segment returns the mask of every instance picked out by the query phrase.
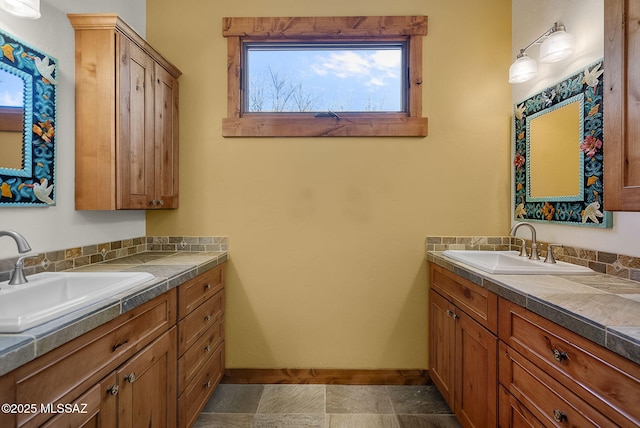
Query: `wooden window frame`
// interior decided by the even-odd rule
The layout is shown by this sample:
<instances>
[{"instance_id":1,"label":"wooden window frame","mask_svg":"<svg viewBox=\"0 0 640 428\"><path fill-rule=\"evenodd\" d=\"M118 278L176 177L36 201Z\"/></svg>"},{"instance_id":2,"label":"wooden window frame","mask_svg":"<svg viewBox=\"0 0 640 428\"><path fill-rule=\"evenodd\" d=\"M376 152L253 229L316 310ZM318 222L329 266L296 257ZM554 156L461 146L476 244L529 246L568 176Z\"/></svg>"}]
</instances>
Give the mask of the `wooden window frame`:
<instances>
[{"instance_id":1,"label":"wooden window frame","mask_svg":"<svg viewBox=\"0 0 640 428\"><path fill-rule=\"evenodd\" d=\"M268 17L261 18L241 17L223 17L223 36L227 38L228 69L227 118L223 118L222 133L224 137L266 137L391 136L423 137L427 135L428 121L422 114L422 37L427 34L427 16L379 16L375 17ZM396 113L339 113L339 117L315 117L315 113L243 113L241 104L243 97L241 81L243 43L260 41L280 42L303 41L325 41L329 40L345 42L371 41L378 42L404 40L407 44L408 65L407 111Z\"/></svg>"}]
</instances>

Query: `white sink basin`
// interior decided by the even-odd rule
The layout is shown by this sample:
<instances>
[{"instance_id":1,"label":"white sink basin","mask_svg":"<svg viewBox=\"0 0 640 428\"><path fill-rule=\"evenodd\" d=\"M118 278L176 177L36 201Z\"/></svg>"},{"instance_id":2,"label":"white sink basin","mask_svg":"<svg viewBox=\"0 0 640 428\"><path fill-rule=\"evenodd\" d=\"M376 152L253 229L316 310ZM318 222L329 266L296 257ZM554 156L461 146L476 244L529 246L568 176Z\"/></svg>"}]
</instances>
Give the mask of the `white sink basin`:
<instances>
[{"instance_id":1,"label":"white sink basin","mask_svg":"<svg viewBox=\"0 0 640 428\"><path fill-rule=\"evenodd\" d=\"M445 250L443 255L491 274L569 274L573 275L580 274L592 274L595 272L587 267L581 266L559 261L554 264L546 263L542 260L534 261L524 257L520 257L518 251L484 251L462 250Z\"/></svg>"},{"instance_id":2,"label":"white sink basin","mask_svg":"<svg viewBox=\"0 0 640 428\"><path fill-rule=\"evenodd\" d=\"M45 272L27 277L28 283L21 285L9 286L7 281L0 283L0 333L13 333L20 332L105 299L144 283L155 278L152 274L143 272Z\"/></svg>"}]
</instances>

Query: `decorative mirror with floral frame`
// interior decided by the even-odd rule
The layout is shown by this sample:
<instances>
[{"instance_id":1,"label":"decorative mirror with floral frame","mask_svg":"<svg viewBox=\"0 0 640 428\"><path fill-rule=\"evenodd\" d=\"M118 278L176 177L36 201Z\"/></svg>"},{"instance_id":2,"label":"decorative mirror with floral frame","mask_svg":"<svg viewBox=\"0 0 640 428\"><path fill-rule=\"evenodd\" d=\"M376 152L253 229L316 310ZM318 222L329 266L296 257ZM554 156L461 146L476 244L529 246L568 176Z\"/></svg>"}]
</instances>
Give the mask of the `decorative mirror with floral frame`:
<instances>
[{"instance_id":1,"label":"decorative mirror with floral frame","mask_svg":"<svg viewBox=\"0 0 640 428\"><path fill-rule=\"evenodd\" d=\"M0 206L46 206L55 205L55 136L58 68L57 61L39 50L0 30Z\"/></svg>"},{"instance_id":2,"label":"decorative mirror with floral frame","mask_svg":"<svg viewBox=\"0 0 640 428\"><path fill-rule=\"evenodd\" d=\"M583 70L548 88L514 105L514 179L515 185L514 220L546 222L595 227L612 227L612 214L602 209L603 203L603 103L602 60L588 66ZM552 128L544 133L536 121L549 124ZM548 183L541 187L536 185Z\"/></svg>"}]
</instances>

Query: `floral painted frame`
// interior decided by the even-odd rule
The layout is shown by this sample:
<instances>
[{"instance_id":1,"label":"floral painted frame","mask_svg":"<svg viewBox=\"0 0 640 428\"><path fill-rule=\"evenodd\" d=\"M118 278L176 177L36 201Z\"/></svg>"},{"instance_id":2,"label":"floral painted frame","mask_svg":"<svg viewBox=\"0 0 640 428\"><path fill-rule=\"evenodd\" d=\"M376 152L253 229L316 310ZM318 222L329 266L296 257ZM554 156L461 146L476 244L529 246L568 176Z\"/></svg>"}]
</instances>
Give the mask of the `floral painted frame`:
<instances>
[{"instance_id":1,"label":"floral painted frame","mask_svg":"<svg viewBox=\"0 0 640 428\"><path fill-rule=\"evenodd\" d=\"M514 219L522 221L546 222L606 228L612 227L612 213L600 209L603 205L603 152L604 148L603 127L603 61L599 60L577 73L514 105ZM581 104L580 144L575 149L580 151L581 161L581 178L580 193L574 197L531 198L529 190L529 166L527 162L529 151L529 132L528 121L545 113L575 100Z\"/></svg>"},{"instance_id":2,"label":"floral painted frame","mask_svg":"<svg viewBox=\"0 0 640 428\"><path fill-rule=\"evenodd\" d=\"M0 30L0 69L20 78L24 82L23 97L23 109L22 164L20 169L0 167L0 206L55 206L55 176L56 154L55 130L57 123L57 93L58 63L56 59Z\"/></svg>"}]
</instances>

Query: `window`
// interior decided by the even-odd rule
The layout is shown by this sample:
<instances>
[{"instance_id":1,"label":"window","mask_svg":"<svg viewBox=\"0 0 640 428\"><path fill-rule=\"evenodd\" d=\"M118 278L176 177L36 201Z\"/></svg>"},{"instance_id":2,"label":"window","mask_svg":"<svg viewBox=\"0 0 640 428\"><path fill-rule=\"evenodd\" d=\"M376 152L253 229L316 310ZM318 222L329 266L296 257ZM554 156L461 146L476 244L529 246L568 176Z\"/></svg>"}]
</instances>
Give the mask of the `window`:
<instances>
[{"instance_id":1,"label":"window","mask_svg":"<svg viewBox=\"0 0 640 428\"><path fill-rule=\"evenodd\" d=\"M337 113L354 112L406 112L406 87L407 77L405 71L406 43L382 43L371 42L358 44L348 43L245 43L242 58L245 65L242 70L243 92L242 113L269 112L315 112L320 115L327 112Z\"/></svg>"},{"instance_id":2,"label":"window","mask_svg":"<svg viewBox=\"0 0 640 428\"><path fill-rule=\"evenodd\" d=\"M224 18L223 33L228 42L228 117L223 120L223 136L427 136L427 119L421 116L422 37L427 32L427 18L423 16L395 16L388 17Z\"/></svg>"}]
</instances>

